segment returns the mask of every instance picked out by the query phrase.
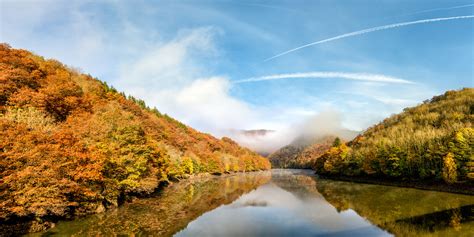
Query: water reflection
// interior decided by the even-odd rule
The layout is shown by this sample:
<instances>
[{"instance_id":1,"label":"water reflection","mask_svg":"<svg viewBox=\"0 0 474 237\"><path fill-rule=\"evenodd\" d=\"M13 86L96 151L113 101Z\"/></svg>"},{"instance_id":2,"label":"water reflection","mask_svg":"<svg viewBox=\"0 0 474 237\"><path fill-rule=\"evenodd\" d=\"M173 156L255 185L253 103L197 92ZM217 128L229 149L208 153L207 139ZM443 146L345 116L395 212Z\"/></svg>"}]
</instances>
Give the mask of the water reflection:
<instances>
[{"instance_id":1,"label":"water reflection","mask_svg":"<svg viewBox=\"0 0 474 237\"><path fill-rule=\"evenodd\" d=\"M167 188L155 197L136 200L135 202L126 204L119 208L100 214L72 221L67 221L59 222L56 227L44 233L30 235L32 236L171 236L178 231L185 227L191 221L195 219L204 213L225 204L229 204L240 196L268 182L271 178L271 173L267 171L265 172L257 172L218 177L208 177L185 181L177 183Z\"/></svg>"},{"instance_id":2,"label":"water reflection","mask_svg":"<svg viewBox=\"0 0 474 237\"><path fill-rule=\"evenodd\" d=\"M394 187L324 180L320 180L313 176L311 171L301 170L274 170L270 172L239 174L231 176L216 177L179 183L168 188L156 197L139 200L112 211L78 220L59 223L56 228L40 235L94 236L98 235L105 236L130 235L149 236L327 236L474 236L474 197L472 196Z\"/></svg>"},{"instance_id":3,"label":"water reflection","mask_svg":"<svg viewBox=\"0 0 474 237\"><path fill-rule=\"evenodd\" d=\"M187 228L176 234L176 236L324 236L336 235L341 236L382 236L390 234L373 225L353 211L348 210L340 213L322 197L317 190L316 179L312 177L310 171L294 170L273 170L272 175L272 181L241 197L229 205L225 205L203 215L196 220L188 224ZM266 205L247 205L250 204L258 203Z\"/></svg>"},{"instance_id":4,"label":"water reflection","mask_svg":"<svg viewBox=\"0 0 474 237\"><path fill-rule=\"evenodd\" d=\"M474 197L472 196L404 188L386 186L362 184L324 180L319 180L317 186L319 191L329 203L341 211L348 210L353 210L370 221L372 223L398 236L474 236Z\"/></svg>"},{"instance_id":5,"label":"water reflection","mask_svg":"<svg viewBox=\"0 0 474 237\"><path fill-rule=\"evenodd\" d=\"M460 231L464 223L468 223L474 221L474 205L470 205L462 207L446 210L408 218L395 221L398 225L403 226L407 229L419 229L418 233L419 232L444 232L445 229L449 229L453 230L453 234ZM465 226L464 230L467 231L467 226ZM473 233L471 228L471 234Z\"/></svg>"}]
</instances>

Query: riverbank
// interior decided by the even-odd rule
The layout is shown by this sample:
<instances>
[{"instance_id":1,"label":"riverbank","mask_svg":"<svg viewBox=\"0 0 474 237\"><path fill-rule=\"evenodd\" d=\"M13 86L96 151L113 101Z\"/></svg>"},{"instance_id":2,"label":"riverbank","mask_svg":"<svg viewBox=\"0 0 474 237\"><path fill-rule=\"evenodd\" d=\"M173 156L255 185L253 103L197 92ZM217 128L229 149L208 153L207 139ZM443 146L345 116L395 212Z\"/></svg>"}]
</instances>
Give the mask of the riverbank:
<instances>
[{"instance_id":1,"label":"riverbank","mask_svg":"<svg viewBox=\"0 0 474 237\"><path fill-rule=\"evenodd\" d=\"M400 187L413 188L424 190L447 192L453 193L470 195L474 195L474 186L463 183L456 183L450 185L438 182L430 181L422 181L404 180L384 179L380 179L365 177L342 176L320 175L316 175L320 178L341 181L346 181L358 183L375 184L380 185Z\"/></svg>"},{"instance_id":2,"label":"riverbank","mask_svg":"<svg viewBox=\"0 0 474 237\"><path fill-rule=\"evenodd\" d=\"M317 178L312 170L274 169L269 172L259 172L237 173L220 176L207 175L195 177L171 184L155 197L137 199L113 210L71 221L61 221L48 231L30 235L27 237L46 236L161 236L165 237L224 236L311 236L330 235L335 236L351 234L365 236L466 236L474 231L474 226L468 220L472 215L471 209L474 204L474 196L442 192L435 192L411 188L337 181Z\"/></svg>"},{"instance_id":3,"label":"riverbank","mask_svg":"<svg viewBox=\"0 0 474 237\"><path fill-rule=\"evenodd\" d=\"M269 172L267 171L252 171L248 172L229 172L221 174L200 173L189 175L181 179L177 179L163 185L158 186L153 193L136 193L132 195L128 195L121 198L121 201L117 203L117 206L109 205L100 205L96 212L81 213L79 212L66 216L47 215L40 218L32 216L22 217L13 217L6 220L2 220L0 223L0 237L6 237L24 235L30 233L45 231L51 228L55 227L56 223L60 221L81 219L80 218L109 211L120 207L127 203L132 203L140 199L158 197L167 190L172 188L176 185L181 184L185 185L194 183L195 182L202 182L216 178L224 178L246 173L252 173Z\"/></svg>"}]
</instances>

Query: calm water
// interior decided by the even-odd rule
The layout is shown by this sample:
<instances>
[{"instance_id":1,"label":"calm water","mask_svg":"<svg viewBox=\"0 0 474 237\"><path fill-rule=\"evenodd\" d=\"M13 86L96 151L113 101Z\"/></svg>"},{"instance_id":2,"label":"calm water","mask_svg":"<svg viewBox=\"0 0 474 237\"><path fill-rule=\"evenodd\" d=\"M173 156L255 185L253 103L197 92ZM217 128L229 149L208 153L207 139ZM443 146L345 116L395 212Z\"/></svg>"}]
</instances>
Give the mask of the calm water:
<instances>
[{"instance_id":1,"label":"calm water","mask_svg":"<svg viewBox=\"0 0 474 237\"><path fill-rule=\"evenodd\" d=\"M73 221L60 222L51 230L33 236L151 236L304 236L474 236L474 196L393 187L316 179L309 170L272 170L272 171L219 177L209 177L175 184L153 198L141 199L105 213L92 216Z\"/></svg>"}]
</instances>

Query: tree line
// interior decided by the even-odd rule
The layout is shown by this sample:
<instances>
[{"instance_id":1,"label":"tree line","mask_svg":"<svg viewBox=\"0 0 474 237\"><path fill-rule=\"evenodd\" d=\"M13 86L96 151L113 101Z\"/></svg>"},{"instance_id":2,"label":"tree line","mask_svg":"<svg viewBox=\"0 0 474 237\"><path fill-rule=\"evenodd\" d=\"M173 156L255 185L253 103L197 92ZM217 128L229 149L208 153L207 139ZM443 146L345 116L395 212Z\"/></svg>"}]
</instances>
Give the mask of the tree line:
<instances>
[{"instance_id":1,"label":"tree line","mask_svg":"<svg viewBox=\"0 0 474 237\"><path fill-rule=\"evenodd\" d=\"M334 175L380 177L411 180L426 180L443 181L448 184L459 183L472 183L474 179L474 88L465 88L457 91L449 91L444 94L425 101L420 105L410 108L406 108L402 113L394 115L371 127L353 140L346 144L337 142L325 153L314 161L313 167L319 174Z\"/></svg>"}]
</instances>

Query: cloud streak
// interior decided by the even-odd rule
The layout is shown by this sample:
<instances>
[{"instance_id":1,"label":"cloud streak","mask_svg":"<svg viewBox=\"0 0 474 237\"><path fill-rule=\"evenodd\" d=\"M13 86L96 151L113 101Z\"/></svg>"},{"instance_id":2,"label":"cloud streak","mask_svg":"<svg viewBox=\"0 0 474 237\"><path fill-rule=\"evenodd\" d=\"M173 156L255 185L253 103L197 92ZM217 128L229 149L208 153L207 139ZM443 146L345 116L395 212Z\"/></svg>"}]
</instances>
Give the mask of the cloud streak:
<instances>
[{"instance_id":1,"label":"cloud streak","mask_svg":"<svg viewBox=\"0 0 474 237\"><path fill-rule=\"evenodd\" d=\"M307 72L303 73L298 73L280 74L249 78L235 81L233 82L237 84L253 82L266 81L278 80L289 79L302 79L309 78L314 79L337 78L348 80L362 81L375 82L389 83L410 84L415 84L414 82L399 78L380 74L358 73L336 72Z\"/></svg>"},{"instance_id":2,"label":"cloud streak","mask_svg":"<svg viewBox=\"0 0 474 237\"><path fill-rule=\"evenodd\" d=\"M417 11L409 13L396 16L394 17L409 16L414 15L431 12L447 10L450 10L462 8L474 7L474 4L467 4L465 5L453 6L451 7L435 8L424 10Z\"/></svg>"},{"instance_id":3,"label":"cloud streak","mask_svg":"<svg viewBox=\"0 0 474 237\"><path fill-rule=\"evenodd\" d=\"M307 44L291 49L271 57L264 60L264 62L272 60L298 50L312 46L329 42L345 38L361 35L379 31L402 27L412 25L430 23L435 22L465 19L474 18L474 15L467 15L463 16L459 16L439 18L426 19L414 21L398 23L380 26L352 32L325 39Z\"/></svg>"}]
</instances>

